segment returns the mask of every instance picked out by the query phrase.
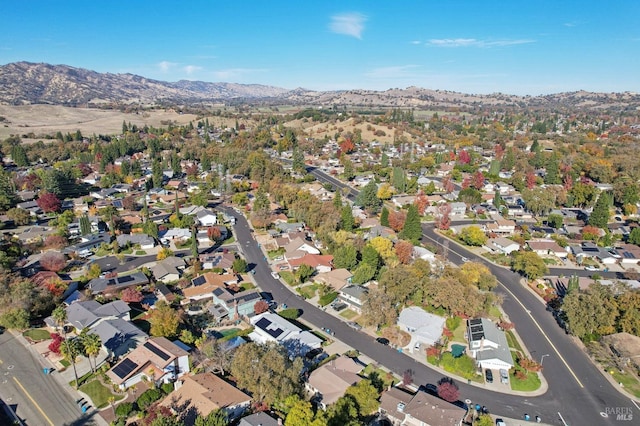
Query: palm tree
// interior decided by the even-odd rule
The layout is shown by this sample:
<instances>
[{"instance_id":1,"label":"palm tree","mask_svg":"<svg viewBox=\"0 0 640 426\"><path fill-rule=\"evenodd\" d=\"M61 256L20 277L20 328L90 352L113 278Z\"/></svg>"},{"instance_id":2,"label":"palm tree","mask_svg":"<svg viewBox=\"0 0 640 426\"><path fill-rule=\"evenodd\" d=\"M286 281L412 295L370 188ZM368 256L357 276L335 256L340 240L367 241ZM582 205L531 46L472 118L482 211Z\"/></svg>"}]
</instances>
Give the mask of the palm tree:
<instances>
[{"instance_id":1,"label":"palm tree","mask_svg":"<svg viewBox=\"0 0 640 426\"><path fill-rule=\"evenodd\" d=\"M93 372L95 373L97 366L97 357L100 352L102 345L101 339L96 333L88 334L87 329L84 329L80 335L81 342L84 352L89 359L89 362ZM91 365L91 357L94 361L95 364Z\"/></svg>"},{"instance_id":2,"label":"palm tree","mask_svg":"<svg viewBox=\"0 0 640 426\"><path fill-rule=\"evenodd\" d=\"M57 326L62 328L63 334L63 335L67 334L65 332L64 325L66 324L67 318L67 314L66 310L63 305L59 305L53 310L52 315L53 318L56 323Z\"/></svg>"},{"instance_id":3,"label":"palm tree","mask_svg":"<svg viewBox=\"0 0 640 426\"><path fill-rule=\"evenodd\" d=\"M79 386L76 365L76 359L82 352L80 345L80 342L76 339L65 339L61 345L60 349L65 358L70 361L73 367L75 379L75 386L77 391Z\"/></svg>"}]
</instances>

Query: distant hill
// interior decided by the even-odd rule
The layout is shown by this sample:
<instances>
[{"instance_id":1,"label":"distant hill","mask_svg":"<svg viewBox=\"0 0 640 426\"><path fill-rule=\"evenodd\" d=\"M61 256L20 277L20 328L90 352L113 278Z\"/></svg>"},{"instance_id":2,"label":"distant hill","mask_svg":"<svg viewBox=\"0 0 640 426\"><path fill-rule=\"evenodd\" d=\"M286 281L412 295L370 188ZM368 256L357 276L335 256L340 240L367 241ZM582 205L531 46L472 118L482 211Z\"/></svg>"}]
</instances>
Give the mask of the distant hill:
<instances>
[{"instance_id":1,"label":"distant hill","mask_svg":"<svg viewBox=\"0 0 640 426\"><path fill-rule=\"evenodd\" d=\"M425 109L435 108L488 109L522 109L526 108L564 110L588 109L612 112L633 111L640 109L640 95L633 93L594 93L583 91L532 97L503 94L477 95L413 87L380 91L365 90L313 91L300 88L294 90L254 84L214 83L195 81L164 82L130 74L101 73L71 66L39 63L18 62L0 66L0 103L9 105L48 104L73 106L104 103L179 104L224 102L255 102L274 105L287 104L360 107L364 108L393 107Z\"/></svg>"}]
</instances>

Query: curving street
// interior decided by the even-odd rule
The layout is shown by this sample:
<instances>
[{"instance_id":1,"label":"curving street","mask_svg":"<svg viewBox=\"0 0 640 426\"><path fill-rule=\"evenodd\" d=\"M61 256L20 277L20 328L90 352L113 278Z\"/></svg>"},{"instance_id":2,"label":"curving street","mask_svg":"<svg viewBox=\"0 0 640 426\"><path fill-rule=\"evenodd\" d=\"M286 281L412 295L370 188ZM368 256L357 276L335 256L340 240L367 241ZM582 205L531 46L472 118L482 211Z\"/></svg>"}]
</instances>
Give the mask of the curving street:
<instances>
[{"instance_id":1,"label":"curving street","mask_svg":"<svg viewBox=\"0 0 640 426\"><path fill-rule=\"evenodd\" d=\"M527 397L497 393L460 383L461 396L486 405L496 413L513 418L521 418L524 412L539 415L546 423L561 424L559 412L568 425L598 425L619 423L613 416L605 417L604 413L623 407L638 415L638 408L631 399L616 390L591 361L578 344L559 327L543 303L520 283L521 277L507 269L494 265L454 244L446 243L449 247L449 258L458 264L462 256L484 263L500 281L497 291L505 294L503 309L515 325L519 334L534 358L539 361L544 354L544 375L550 388L543 396ZM425 365L415 361L407 356L377 344L369 337L350 329L338 320L301 300L292 305L304 309L303 318L319 327L326 326L336 330L337 337L398 374L410 368L414 373L416 383L433 383L440 378L438 374ZM440 246L445 243L445 239L436 233L432 225L423 225L423 239ZM311 167L310 172L322 182L328 182L340 188L346 187L344 183ZM271 280L263 283L261 276L260 283L276 291L290 292L286 289L274 289L279 286ZM349 197L355 196L358 192L350 188Z\"/></svg>"}]
</instances>

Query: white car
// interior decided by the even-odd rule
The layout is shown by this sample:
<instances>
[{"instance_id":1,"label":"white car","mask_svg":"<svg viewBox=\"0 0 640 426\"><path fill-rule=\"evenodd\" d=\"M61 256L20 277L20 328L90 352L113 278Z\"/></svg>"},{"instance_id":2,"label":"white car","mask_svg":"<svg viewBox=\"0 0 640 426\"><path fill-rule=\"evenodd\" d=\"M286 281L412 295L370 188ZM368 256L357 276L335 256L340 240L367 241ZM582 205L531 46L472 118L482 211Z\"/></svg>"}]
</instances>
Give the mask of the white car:
<instances>
[{"instance_id":1,"label":"white car","mask_svg":"<svg viewBox=\"0 0 640 426\"><path fill-rule=\"evenodd\" d=\"M271 276L275 279L277 280L280 279L280 275L276 272L271 272Z\"/></svg>"},{"instance_id":2,"label":"white car","mask_svg":"<svg viewBox=\"0 0 640 426\"><path fill-rule=\"evenodd\" d=\"M595 266L590 265L583 268L587 271L599 271L599 268Z\"/></svg>"}]
</instances>

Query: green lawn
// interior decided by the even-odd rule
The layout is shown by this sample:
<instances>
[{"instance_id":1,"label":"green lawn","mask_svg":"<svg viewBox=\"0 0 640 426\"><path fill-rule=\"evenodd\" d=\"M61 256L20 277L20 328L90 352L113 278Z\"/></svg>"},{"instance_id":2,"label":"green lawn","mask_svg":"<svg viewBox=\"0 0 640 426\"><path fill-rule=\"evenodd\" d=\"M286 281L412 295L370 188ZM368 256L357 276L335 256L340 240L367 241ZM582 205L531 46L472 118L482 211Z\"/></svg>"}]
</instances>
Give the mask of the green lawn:
<instances>
[{"instance_id":1,"label":"green lawn","mask_svg":"<svg viewBox=\"0 0 640 426\"><path fill-rule=\"evenodd\" d=\"M114 394L97 379L89 382L82 385L79 389L83 392L87 394L93 403L94 406L98 409L106 407L109 403L109 399L112 395L115 399L117 401L125 397L122 395Z\"/></svg>"},{"instance_id":2,"label":"green lawn","mask_svg":"<svg viewBox=\"0 0 640 426\"><path fill-rule=\"evenodd\" d=\"M389 388L387 387L392 386L397 382L394 376L390 373L380 368L376 368L373 364L368 364L365 368L359 375L369 378L372 374L381 380L384 384L383 388Z\"/></svg>"},{"instance_id":3,"label":"green lawn","mask_svg":"<svg viewBox=\"0 0 640 426\"><path fill-rule=\"evenodd\" d=\"M491 319L498 320L502 317L502 315L499 309L495 306L491 306L488 313Z\"/></svg>"},{"instance_id":4,"label":"green lawn","mask_svg":"<svg viewBox=\"0 0 640 426\"><path fill-rule=\"evenodd\" d=\"M506 336L509 347L517 350L522 353L524 353L524 352L518 341L515 336L511 330L506 331Z\"/></svg>"},{"instance_id":5,"label":"green lawn","mask_svg":"<svg viewBox=\"0 0 640 426\"><path fill-rule=\"evenodd\" d=\"M636 377L634 377L628 373L623 374L616 370L611 370L613 371L612 376L618 383L622 383L623 387L629 392L636 396L636 397L640 398L640 383Z\"/></svg>"},{"instance_id":6,"label":"green lawn","mask_svg":"<svg viewBox=\"0 0 640 426\"><path fill-rule=\"evenodd\" d=\"M255 286L252 282L248 281L244 282L240 285L240 287L241 291L246 291L255 288Z\"/></svg>"},{"instance_id":7,"label":"green lawn","mask_svg":"<svg viewBox=\"0 0 640 426\"><path fill-rule=\"evenodd\" d=\"M516 378L513 374L510 374L510 382L512 390L521 391L534 391L538 389L541 385L540 378L536 372L528 372L525 380L520 380Z\"/></svg>"},{"instance_id":8,"label":"green lawn","mask_svg":"<svg viewBox=\"0 0 640 426\"><path fill-rule=\"evenodd\" d=\"M288 271L281 271L279 273L281 277L287 284L291 286L296 284L296 280L292 272Z\"/></svg>"},{"instance_id":9,"label":"green lawn","mask_svg":"<svg viewBox=\"0 0 640 426\"><path fill-rule=\"evenodd\" d=\"M345 309L344 311L340 313L340 316L346 319L351 320L359 315L358 314L358 313L350 309Z\"/></svg>"},{"instance_id":10,"label":"green lawn","mask_svg":"<svg viewBox=\"0 0 640 426\"><path fill-rule=\"evenodd\" d=\"M146 255L146 251L142 250L137 250L135 253L135 255L140 256L144 256Z\"/></svg>"},{"instance_id":11,"label":"green lawn","mask_svg":"<svg viewBox=\"0 0 640 426\"><path fill-rule=\"evenodd\" d=\"M456 328L453 332L453 336L452 341L462 343L462 344L466 344L467 342L464 336L466 329L465 325L462 324Z\"/></svg>"},{"instance_id":12,"label":"green lawn","mask_svg":"<svg viewBox=\"0 0 640 426\"><path fill-rule=\"evenodd\" d=\"M316 284L311 284L302 287L298 287L296 290L302 297L306 299L310 299L314 297L319 286Z\"/></svg>"},{"instance_id":13,"label":"green lawn","mask_svg":"<svg viewBox=\"0 0 640 426\"><path fill-rule=\"evenodd\" d=\"M44 329L29 329L24 332L23 335L31 340L36 342L46 340L50 338L50 332Z\"/></svg>"}]
</instances>

